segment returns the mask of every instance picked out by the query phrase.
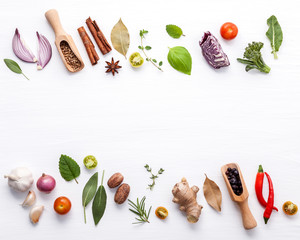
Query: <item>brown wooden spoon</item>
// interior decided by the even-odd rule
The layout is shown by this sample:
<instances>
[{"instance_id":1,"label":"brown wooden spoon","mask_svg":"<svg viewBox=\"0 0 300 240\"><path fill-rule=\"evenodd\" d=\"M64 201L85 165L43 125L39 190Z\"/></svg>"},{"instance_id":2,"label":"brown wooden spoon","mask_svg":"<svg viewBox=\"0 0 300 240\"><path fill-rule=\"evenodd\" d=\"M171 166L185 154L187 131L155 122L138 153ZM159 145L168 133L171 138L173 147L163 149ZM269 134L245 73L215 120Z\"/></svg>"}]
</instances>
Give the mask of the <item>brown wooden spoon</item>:
<instances>
[{"instance_id":1,"label":"brown wooden spoon","mask_svg":"<svg viewBox=\"0 0 300 240\"><path fill-rule=\"evenodd\" d=\"M45 15L46 18L51 25L55 33L55 43L61 57L65 66L66 66L67 70L71 72L77 72L83 69L84 68L84 64L82 59L74 42L71 36L65 32L63 28L62 27L58 13L55 9L51 9L46 12ZM74 57L77 63L76 67L73 67L66 58L66 57L62 51L62 43L64 46L68 45L71 50L71 52L73 52L75 56L72 56ZM74 59L71 60L71 62L74 62Z\"/></svg>"},{"instance_id":2,"label":"brown wooden spoon","mask_svg":"<svg viewBox=\"0 0 300 240\"><path fill-rule=\"evenodd\" d=\"M232 200L233 201L237 203L240 208L240 212L241 211L244 228L248 230L251 229L255 228L257 225L257 223L249 208L248 203L248 198L249 194L240 169L237 163L230 163L221 167L221 171L229 193ZM235 168L238 170L242 185L243 189L243 193L239 196L234 193L226 174L226 172L228 168Z\"/></svg>"}]
</instances>

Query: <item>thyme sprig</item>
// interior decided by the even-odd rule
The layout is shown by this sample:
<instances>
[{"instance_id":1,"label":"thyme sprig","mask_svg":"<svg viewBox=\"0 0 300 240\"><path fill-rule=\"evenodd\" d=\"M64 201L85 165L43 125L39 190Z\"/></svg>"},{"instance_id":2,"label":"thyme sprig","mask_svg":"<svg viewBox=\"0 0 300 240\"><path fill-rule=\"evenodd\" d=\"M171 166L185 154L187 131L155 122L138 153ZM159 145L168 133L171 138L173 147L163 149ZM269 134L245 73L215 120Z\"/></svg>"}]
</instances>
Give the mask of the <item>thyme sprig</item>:
<instances>
[{"instance_id":1,"label":"thyme sprig","mask_svg":"<svg viewBox=\"0 0 300 240\"><path fill-rule=\"evenodd\" d=\"M145 39L145 34L149 33L147 32L149 31L142 29L144 30L140 30L141 44L141 45L137 47L140 49L141 49L145 56L146 57L146 61L150 62L158 69L163 72L163 69L162 71L161 67L163 64L163 63L161 60L157 65L157 60L152 58L148 57L148 55L147 55L145 50L151 50L152 48L153 47L146 45L148 46L144 46L143 43L143 39Z\"/></svg>"},{"instance_id":2,"label":"thyme sprig","mask_svg":"<svg viewBox=\"0 0 300 240\"><path fill-rule=\"evenodd\" d=\"M149 221L149 217L152 207L152 205L147 212L145 209L145 202L146 198L145 196L141 199L140 203L138 197L137 200L136 204L132 201L129 199L128 198L129 204L132 208L132 209L130 208L128 209L139 217L134 218L138 221L133 223L134 224L146 223L150 223Z\"/></svg>"},{"instance_id":3,"label":"thyme sprig","mask_svg":"<svg viewBox=\"0 0 300 240\"><path fill-rule=\"evenodd\" d=\"M147 163L144 167L146 168L147 172L151 173L151 177L150 178L152 181L152 183L148 185L148 187L150 190L154 190L153 189L156 183L155 180L156 179L165 171L164 169L160 168L157 174L158 175L154 175L152 172L152 167L151 169Z\"/></svg>"}]
</instances>

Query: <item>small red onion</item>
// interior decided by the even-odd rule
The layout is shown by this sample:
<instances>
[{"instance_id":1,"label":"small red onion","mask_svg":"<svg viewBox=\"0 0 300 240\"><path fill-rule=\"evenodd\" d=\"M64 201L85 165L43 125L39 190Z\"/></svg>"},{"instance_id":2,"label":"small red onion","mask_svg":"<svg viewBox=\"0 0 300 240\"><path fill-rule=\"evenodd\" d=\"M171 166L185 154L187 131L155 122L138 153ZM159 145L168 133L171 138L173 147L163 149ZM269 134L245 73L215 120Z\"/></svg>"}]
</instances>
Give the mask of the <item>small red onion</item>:
<instances>
[{"instance_id":1,"label":"small red onion","mask_svg":"<svg viewBox=\"0 0 300 240\"><path fill-rule=\"evenodd\" d=\"M52 56L52 49L51 45L46 37L42 35L37 32L36 32L37 34L39 46L38 52L38 56L37 69L40 70L44 68L48 63L50 60Z\"/></svg>"},{"instance_id":2,"label":"small red onion","mask_svg":"<svg viewBox=\"0 0 300 240\"><path fill-rule=\"evenodd\" d=\"M22 38L20 36L18 29L16 28L14 37L13 38L12 45L13 51L17 57L23 61L31 63L37 62L37 59L26 45L26 44Z\"/></svg>"},{"instance_id":3,"label":"small red onion","mask_svg":"<svg viewBox=\"0 0 300 240\"><path fill-rule=\"evenodd\" d=\"M50 193L55 187L56 186L56 182L54 178L52 176L48 175L47 175L43 173L41 177L38 179L37 184L36 183L38 189L42 192L46 193Z\"/></svg>"}]
</instances>

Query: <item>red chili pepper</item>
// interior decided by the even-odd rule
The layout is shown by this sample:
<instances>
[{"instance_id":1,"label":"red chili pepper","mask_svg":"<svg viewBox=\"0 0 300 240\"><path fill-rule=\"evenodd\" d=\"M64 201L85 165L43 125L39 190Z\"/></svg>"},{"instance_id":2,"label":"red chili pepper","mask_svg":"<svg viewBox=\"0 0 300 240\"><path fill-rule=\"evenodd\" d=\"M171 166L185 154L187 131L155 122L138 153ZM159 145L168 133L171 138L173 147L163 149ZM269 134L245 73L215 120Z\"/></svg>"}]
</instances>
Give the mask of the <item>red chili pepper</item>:
<instances>
[{"instance_id":1,"label":"red chili pepper","mask_svg":"<svg viewBox=\"0 0 300 240\"><path fill-rule=\"evenodd\" d=\"M264 213L263 217L266 225L272 213L272 210L274 206L274 191L272 181L269 175L265 172L266 175L268 180L269 186L269 193L267 205L265 210Z\"/></svg>"},{"instance_id":2,"label":"red chili pepper","mask_svg":"<svg viewBox=\"0 0 300 240\"><path fill-rule=\"evenodd\" d=\"M267 202L265 200L263 196L263 186L264 174L262 166L263 165L259 165L259 168L256 176L255 187L256 195L259 202L263 207L265 207L267 206ZM278 210L274 205L273 208L273 210L279 211Z\"/></svg>"}]
</instances>

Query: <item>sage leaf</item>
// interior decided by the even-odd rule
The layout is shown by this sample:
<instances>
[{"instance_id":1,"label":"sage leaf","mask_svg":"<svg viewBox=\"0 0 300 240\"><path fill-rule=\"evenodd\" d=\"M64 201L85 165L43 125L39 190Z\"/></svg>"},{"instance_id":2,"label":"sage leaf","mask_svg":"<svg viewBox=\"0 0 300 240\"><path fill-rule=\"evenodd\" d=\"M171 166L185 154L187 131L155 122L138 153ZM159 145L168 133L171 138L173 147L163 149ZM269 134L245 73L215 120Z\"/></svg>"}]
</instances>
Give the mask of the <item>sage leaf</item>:
<instances>
[{"instance_id":1,"label":"sage leaf","mask_svg":"<svg viewBox=\"0 0 300 240\"><path fill-rule=\"evenodd\" d=\"M59 165L59 170L61 175L66 181L70 181L74 179L78 185L77 179L76 179L80 174L80 168L76 161L74 161L71 157L62 154L60 158Z\"/></svg>"},{"instance_id":2,"label":"sage leaf","mask_svg":"<svg viewBox=\"0 0 300 240\"><path fill-rule=\"evenodd\" d=\"M13 72L18 74L22 74L28 81L29 79L22 71L19 65L14 61L10 59L4 59L4 61L7 67Z\"/></svg>"},{"instance_id":3,"label":"sage leaf","mask_svg":"<svg viewBox=\"0 0 300 240\"><path fill-rule=\"evenodd\" d=\"M271 43L272 50L272 54L273 54L275 59L277 59L278 58L277 53L278 52L283 40L283 35L281 27L277 19L273 14L267 21L267 23L269 27L268 31L266 32L266 36L267 36Z\"/></svg>"},{"instance_id":4,"label":"sage leaf","mask_svg":"<svg viewBox=\"0 0 300 240\"><path fill-rule=\"evenodd\" d=\"M170 37L171 36L173 38L177 39L181 37L182 36L184 36L181 28L175 25L169 24L171 25L166 25L166 30Z\"/></svg>"},{"instance_id":5,"label":"sage leaf","mask_svg":"<svg viewBox=\"0 0 300 240\"><path fill-rule=\"evenodd\" d=\"M86 224L86 207L94 197L97 190L98 180L98 172L96 172L88 181L85 186L83 190L82 197L82 203L84 210L84 220Z\"/></svg>"},{"instance_id":6,"label":"sage leaf","mask_svg":"<svg viewBox=\"0 0 300 240\"><path fill-rule=\"evenodd\" d=\"M190 54L187 49L181 46L177 46L169 49L168 57L168 61L171 66L175 69L181 72L186 74L191 75L192 63L192 59Z\"/></svg>"},{"instance_id":7,"label":"sage leaf","mask_svg":"<svg viewBox=\"0 0 300 240\"><path fill-rule=\"evenodd\" d=\"M130 43L130 38L129 33L127 28L122 21L121 18L120 19L116 25L113 28L111 32L111 41L114 48L126 58L126 56Z\"/></svg>"},{"instance_id":8,"label":"sage leaf","mask_svg":"<svg viewBox=\"0 0 300 240\"><path fill-rule=\"evenodd\" d=\"M220 212L221 210L222 198L222 194L219 187L218 186L215 182L208 178L206 174L205 173L206 178L203 186L203 190L205 198L208 204L216 210Z\"/></svg>"},{"instance_id":9,"label":"sage leaf","mask_svg":"<svg viewBox=\"0 0 300 240\"><path fill-rule=\"evenodd\" d=\"M104 171L103 172L102 177L101 184L98 189L96 193L95 197L93 201L92 209L94 221L95 225L97 225L103 216L105 211L106 205L107 197L105 189L103 185Z\"/></svg>"}]
</instances>

